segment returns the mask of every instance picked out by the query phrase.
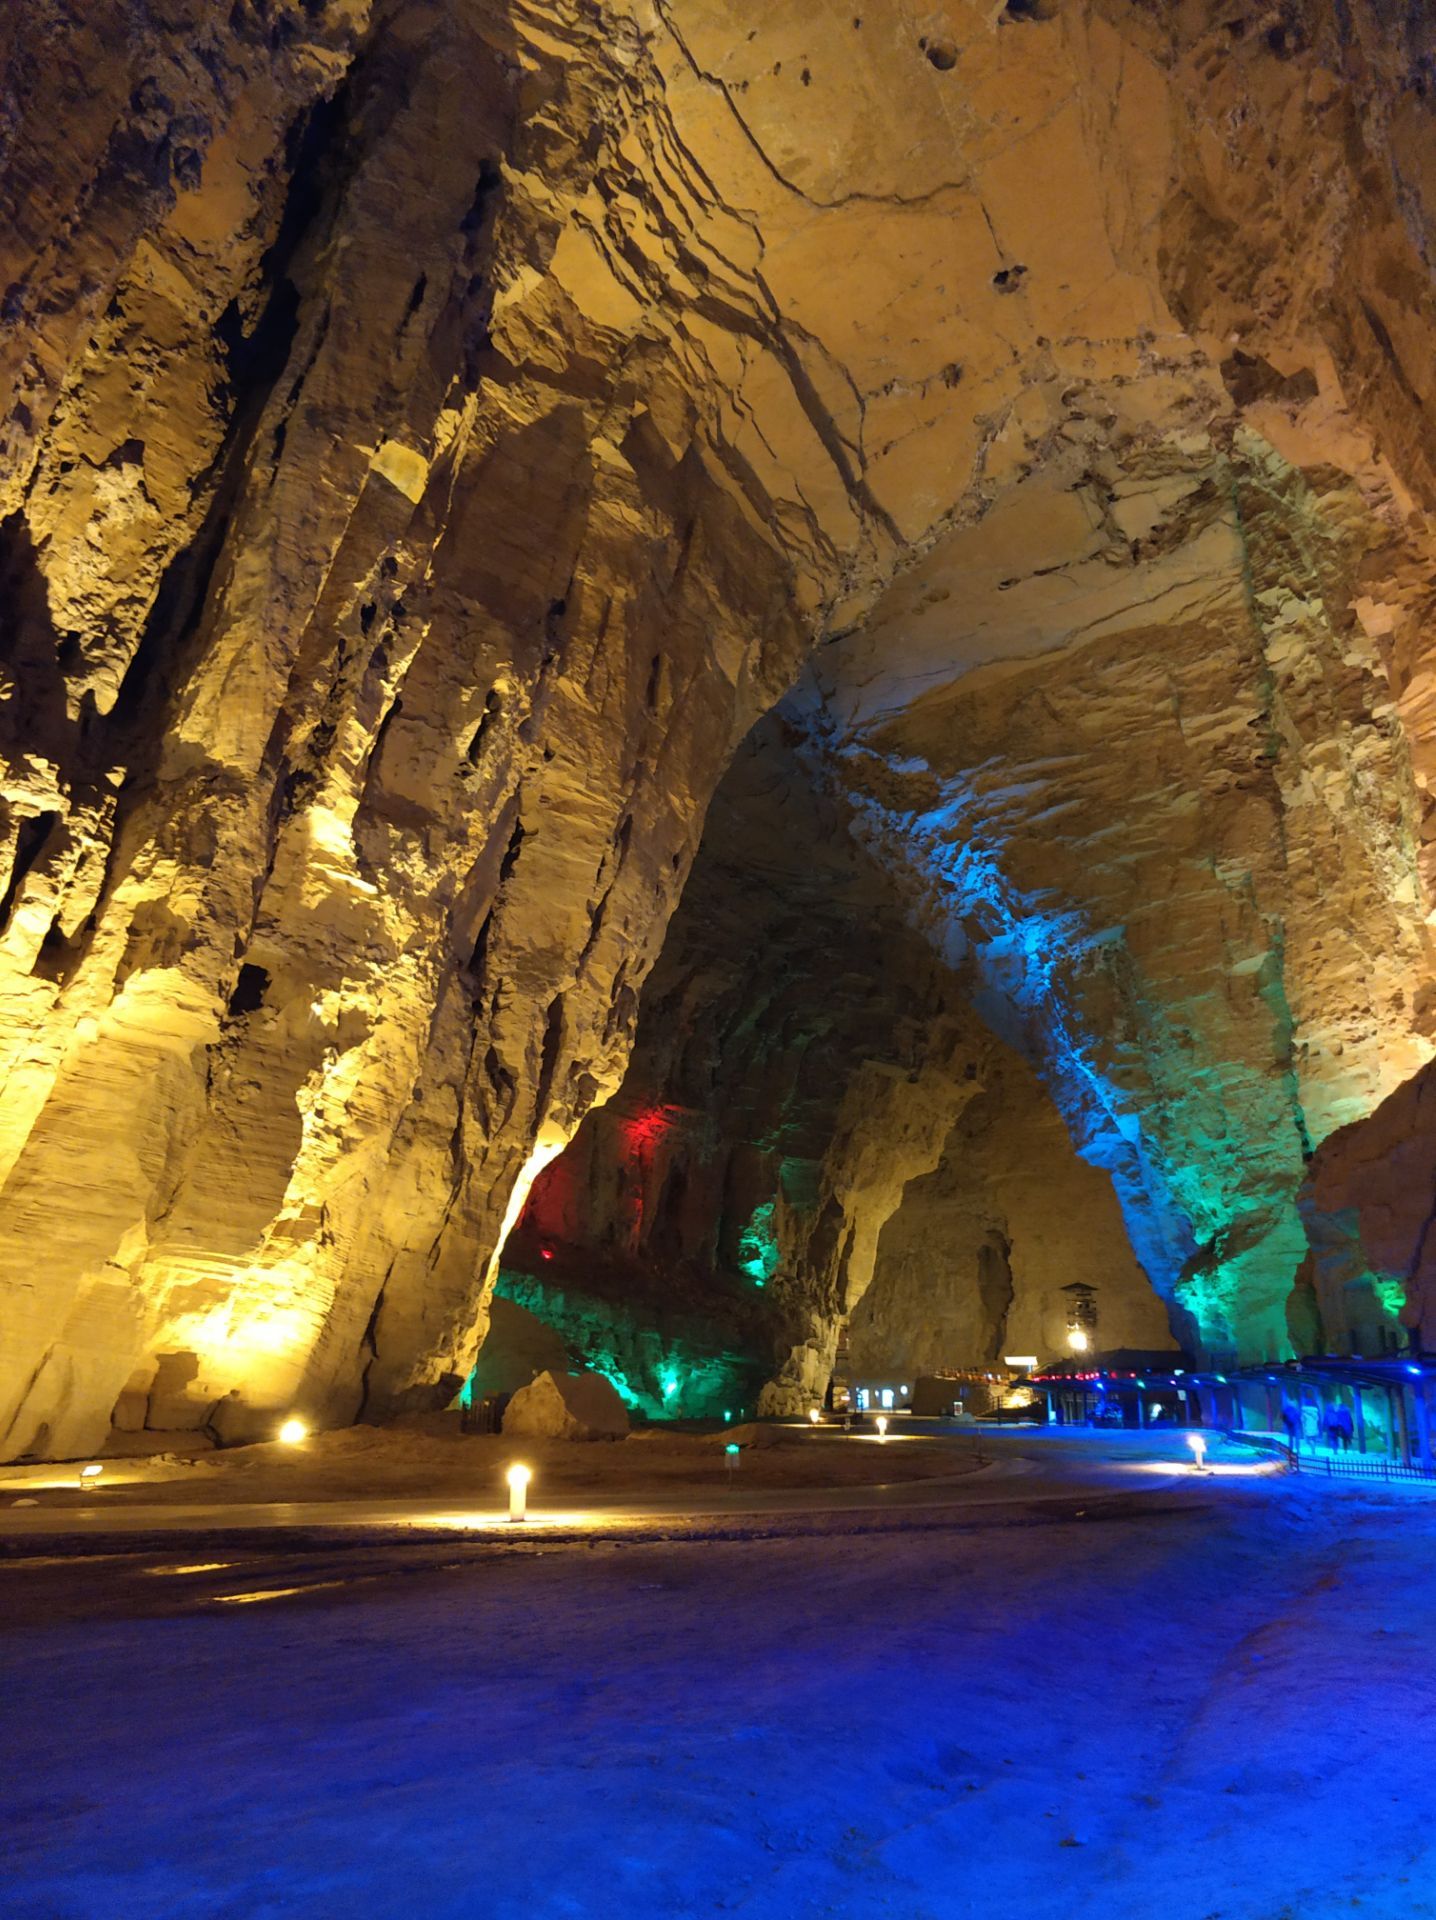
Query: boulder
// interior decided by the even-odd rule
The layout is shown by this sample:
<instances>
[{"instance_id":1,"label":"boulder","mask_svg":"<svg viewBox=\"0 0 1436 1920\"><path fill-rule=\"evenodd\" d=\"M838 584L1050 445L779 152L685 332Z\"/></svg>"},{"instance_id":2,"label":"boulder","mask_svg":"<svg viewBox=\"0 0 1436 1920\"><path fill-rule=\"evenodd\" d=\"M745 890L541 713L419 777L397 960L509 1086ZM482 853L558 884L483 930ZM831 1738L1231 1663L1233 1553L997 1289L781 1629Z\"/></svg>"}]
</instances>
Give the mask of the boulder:
<instances>
[{"instance_id":1,"label":"boulder","mask_svg":"<svg viewBox=\"0 0 1436 1920\"><path fill-rule=\"evenodd\" d=\"M513 1395L503 1416L503 1432L508 1435L584 1440L624 1437L629 1429L628 1413L623 1401L607 1378L597 1373L563 1374L545 1370Z\"/></svg>"}]
</instances>

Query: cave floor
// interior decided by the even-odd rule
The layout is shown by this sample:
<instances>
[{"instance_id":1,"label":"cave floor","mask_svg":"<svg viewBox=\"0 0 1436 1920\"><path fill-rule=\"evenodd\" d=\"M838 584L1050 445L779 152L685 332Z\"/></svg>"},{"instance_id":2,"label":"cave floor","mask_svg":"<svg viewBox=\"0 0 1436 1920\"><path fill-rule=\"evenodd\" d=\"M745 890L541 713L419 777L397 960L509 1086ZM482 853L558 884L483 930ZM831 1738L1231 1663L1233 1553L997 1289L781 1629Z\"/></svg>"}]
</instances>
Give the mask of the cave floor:
<instances>
[{"instance_id":1,"label":"cave floor","mask_svg":"<svg viewBox=\"0 0 1436 1920\"><path fill-rule=\"evenodd\" d=\"M1282 1479L1153 1480L1112 1500L1018 1501L1028 1470L955 1523L871 1534L834 1512L822 1536L488 1546L447 1562L440 1547L226 1555L215 1565L150 1552L34 1559L1 1570L6 1870L0 1897L6 1920L88 1920L100 1915L473 1920L473 1916L958 1916L1010 1909L1036 1920L1322 1920L1338 1914L1436 1915L1435 1502L1427 1495ZM1060 1479L1049 1454L1013 1437L1009 1459Z\"/></svg>"}]
</instances>

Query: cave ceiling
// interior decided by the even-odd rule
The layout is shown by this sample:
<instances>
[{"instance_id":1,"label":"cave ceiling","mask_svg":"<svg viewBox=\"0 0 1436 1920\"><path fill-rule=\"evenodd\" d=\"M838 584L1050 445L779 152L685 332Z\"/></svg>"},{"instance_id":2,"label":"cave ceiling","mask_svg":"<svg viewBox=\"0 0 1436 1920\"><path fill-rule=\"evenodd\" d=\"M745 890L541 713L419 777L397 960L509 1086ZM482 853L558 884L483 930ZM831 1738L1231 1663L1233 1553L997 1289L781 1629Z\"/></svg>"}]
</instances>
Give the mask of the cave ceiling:
<instances>
[{"instance_id":1,"label":"cave ceiling","mask_svg":"<svg viewBox=\"0 0 1436 1920\"><path fill-rule=\"evenodd\" d=\"M446 1403L471 1369L506 1244L534 1184L601 1110L700 1109L714 1141L655 1258L736 1273L763 1206L785 1260L756 1349L743 1310L712 1338L763 1356L773 1404L818 1386L910 1182L937 1181L967 1106L1009 1085L1035 1140L1057 1115L1072 1153L1110 1182L1134 1258L1187 1343L1255 1358L1289 1349L1293 1282L1321 1293L1311 1162L1409 1087L1433 1053L1430 972L1433 225L1436 191L1431 24L1388 0L947 0L937 5L521 0L40 1L0 21L7 110L0 142L0 1210L0 1454L83 1453L125 1419L244 1438L295 1406L327 1422ZM808 1171L772 1188L774 1130Z\"/></svg>"}]
</instances>

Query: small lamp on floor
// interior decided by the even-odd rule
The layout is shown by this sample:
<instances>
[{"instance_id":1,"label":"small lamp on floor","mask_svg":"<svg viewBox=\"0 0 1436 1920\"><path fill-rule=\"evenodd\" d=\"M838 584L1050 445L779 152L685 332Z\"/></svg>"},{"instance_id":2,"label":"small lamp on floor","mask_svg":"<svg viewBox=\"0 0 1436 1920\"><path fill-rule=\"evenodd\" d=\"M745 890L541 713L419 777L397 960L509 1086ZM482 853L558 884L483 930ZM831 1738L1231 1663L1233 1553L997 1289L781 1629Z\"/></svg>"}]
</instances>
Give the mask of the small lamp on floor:
<instances>
[{"instance_id":1,"label":"small lamp on floor","mask_svg":"<svg viewBox=\"0 0 1436 1920\"><path fill-rule=\"evenodd\" d=\"M527 1488L532 1477L531 1471L526 1465L516 1464L509 1468L506 1477L510 1495L509 1506L509 1520L513 1523L525 1522L526 1517L526 1502Z\"/></svg>"}]
</instances>

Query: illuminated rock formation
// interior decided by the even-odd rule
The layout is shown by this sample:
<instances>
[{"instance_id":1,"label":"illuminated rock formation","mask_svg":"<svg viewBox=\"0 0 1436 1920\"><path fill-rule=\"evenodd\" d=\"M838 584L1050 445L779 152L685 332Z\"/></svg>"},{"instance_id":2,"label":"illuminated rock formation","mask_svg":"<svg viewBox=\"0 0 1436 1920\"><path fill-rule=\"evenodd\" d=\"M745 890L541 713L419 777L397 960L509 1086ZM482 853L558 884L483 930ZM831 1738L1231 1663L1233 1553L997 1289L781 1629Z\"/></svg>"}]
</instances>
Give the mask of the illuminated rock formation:
<instances>
[{"instance_id":1,"label":"illuminated rock formation","mask_svg":"<svg viewBox=\"0 0 1436 1920\"><path fill-rule=\"evenodd\" d=\"M1429 990L1415 810L1405 747L1376 654L1349 614L1362 546L1339 537L1350 497L1316 498L1297 474L1240 439L1229 452L1163 453L1167 493L1149 473L1141 535L1095 526L1087 561L1004 576L972 543L946 580L987 658L964 678L927 660L919 698L901 686L912 660L896 637L883 647L872 630L825 653L815 673L814 723L851 786L859 830L881 863L903 877L922 925L973 987L974 1002L1001 1035L1037 1065L1084 1156L1113 1175L1140 1262L1205 1347L1260 1358L1286 1350L1286 1298L1306 1244L1294 1202L1306 1155L1334 1126L1372 1107L1429 1052ZM1055 653L1042 626L1054 597L1084 637Z\"/></svg>"},{"instance_id":2,"label":"illuminated rock formation","mask_svg":"<svg viewBox=\"0 0 1436 1920\"><path fill-rule=\"evenodd\" d=\"M1308 1348L1340 1352L1376 1353L1405 1345L1407 1338L1396 1317L1406 1299L1427 1303L1423 1343L1430 1348L1431 1318L1436 1298L1436 1066L1429 1065L1390 1095L1372 1115L1332 1134L1313 1158L1300 1198L1312 1254L1301 1277L1309 1296Z\"/></svg>"},{"instance_id":3,"label":"illuminated rock formation","mask_svg":"<svg viewBox=\"0 0 1436 1920\"><path fill-rule=\"evenodd\" d=\"M811 1236L754 1175L746 1259L776 1238L789 1288L775 1399L809 1392L905 1183L935 1165L987 1039L965 998L1039 1071L1085 1158L1112 1171L1139 1261L1209 1346L1277 1349L1303 1240L1293 1198L1308 1147L1372 1107L1431 1054L1426 934L1433 683L1429 665L1433 148L1426 45L1375 0L1151 8L1134 0L949 0L928 10L706 0L238 0L233 7L43 0L0 23L14 116L0 147L6 407L0 433L0 1455L86 1451L115 1409L240 1435L295 1404L321 1422L446 1399L473 1363L496 1259L532 1178L623 1079L637 1007L729 754L816 652L790 719L917 923L903 974L936 982L912 1060L895 1030L800 1157L823 1170ZM854 985L834 1016L859 1056Z\"/></svg>"},{"instance_id":4,"label":"illuminated rock formation","mask_svg":"<svg viewBox=\"0 0 1436 1920\"><path fill-rule=\"evenodd\" d=\"M980 1090L989 1061L1004 1051L963 1004L959 988L930 946L906 926L886 877L844 829L844 817L807 778L783 720L756 728L715 796L701 852L640 1007L637 1046L620 1096L586 1119L570 1149L536 1181L528 1208L506 1247L500 1290L546 1320L648 1414L804 1410L827 1388L840 1324L870 1282L879 1234L911 1179L935 1166L955 1118Z\"/></svg>"},{"instance_id":5,"label":"illuminated rock formation","mask_svg":"<svg viewBox=\"0 0 1436 1920\"><path fill-rule=\"evenodd\" d=\"M848 1364L854 1378L911 1376L961 1368L981 1369L1012 1355L1065 1355L1072 1297L1063 1290L1077 1283L1091 1287L1097 1315L1096 1348L1155 1350L1174 1345L1167 1314L1132 1251L1110 1179L1077 1157L1059 1114L1024 1061L1005 1051L990 1062L982 1090L958 1119L934 1171L911 1182L880 1236L872 1282L852 1312Z\"/></svg>"}]
</instances>

